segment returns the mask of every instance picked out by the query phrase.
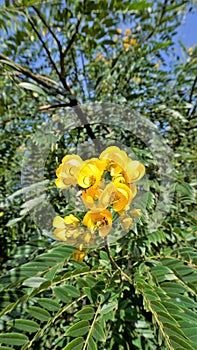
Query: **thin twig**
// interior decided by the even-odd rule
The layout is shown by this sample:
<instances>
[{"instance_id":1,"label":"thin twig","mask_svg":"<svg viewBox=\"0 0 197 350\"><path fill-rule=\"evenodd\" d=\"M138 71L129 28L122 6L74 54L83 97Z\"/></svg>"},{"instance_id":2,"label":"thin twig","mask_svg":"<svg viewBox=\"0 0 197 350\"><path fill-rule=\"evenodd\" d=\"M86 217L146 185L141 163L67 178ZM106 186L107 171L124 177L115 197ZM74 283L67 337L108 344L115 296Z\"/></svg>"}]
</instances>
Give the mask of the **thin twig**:
<instances>
[{"instance_id":1,"label":"thin twig","mask_svg":"<svg viewBox=\"0 0 197 350\"><path fill-rule=\"evenodd\" d=\"M192 111L191 107L190 109L189 107L187 113L189 124L187 129L191 130L190 126L190 122L197 117L195 116L194 115L196 107L196 106L194 106ZM195 89L195 87L197 83L197 74L193 82L190 93L189 98L189 103L192 103L193 94Z\"/></svg>"},{"instance_id":2,"label":"thin twig","mask_svg":"<svg viewBox=\"0 0 197 350\"><path fill-rule=\"evenodd\" d=\"M165 0L162 7L160 16L159 16L158 20L157 20L155 25L151 32L144 38L140 45L147 41L155 32L158 27L159 26L160 26L162 20L165 13L165 11L167 4L168 0Z\"/></svg>"},{"instance_id":3,"label":"thin twig","mask_svg":"<svg viewBox=\"0 0 197 350\"><path fill-rule=\"evenodd\" d=\"M79 77L78 68L75 60L74 53L75 52L71 52L71 54L73 61L74 68L75 78L81 88L83 94L84 100L85 102L85 92L83 86L83 82L80 81Z\"/></svg>"},{"instance_id":4,"label":"thin twig","mask_svg":"<svg viewBox=\"0 0 197 350\"><path fill-rule=\"evenodd\" d=\"M42 22L51 34L54 39L56 42L58 46L60 52L62 52L62 46L59 40L55 34L52 30L50 26L48 24L45 19L41 14L38 9L34 6L32 6L32 7Z\"/></svg>"},{"instance_id":5,"label":"thin twig","mask_svg":"<svg viewBox=\"0 0 197 350\"><path fill-rule=\"evenodd\" d=\"M63 52L63 56L65 57L69 51L71 47L74 42L75 38L78 33L79 28L82 18L82 16L79 16L78 19L74 32L67 46Z\"/></svg>"},{"instance_id":6,"label":"thin twig","mask_svg":"<svg viewBox=\"0 0 197 350\"><path fill-rule=\"evenodd\" d=\"M111 255L110 251L109 246L106 239L105 240L106 246L105 244L106 251L112 265L113 267L114 265L115 269L117 269L122 276L130 282L134 283L133 282L132 279L119 267Z\"/></svg>"},{"instance_id":7,"label":"thin twig","mask_svg":"<svg viewBox=\"0 0 197 350\"><path fill-rule=\"evenodd\" d=\"M34 24L34 23L30 17L31 16L26 15L29 23L30 23L31 26L33 30L36 34L40 42L41 42L44 49L48 57L51 64L54 69L60 80L61 82L61 77L60 72L59 72L55 63L47 46L42 38L42 37Z\"/></svg>"},{"instance_id":8,"label":"thin twig","mask_svg":"<svg viewBox=\"0 0 197 350\"><path fill-rule=\"evenodd\" d=\"M80 52L81 57L81 61L82 65L83 73L86 85L86 87L89 99L91 98L88 86L87 78L85 65L84 60L83 54L84 53Z\"/></svg>"},{"instance_id":9,"label":"thin twig","mask_svg":"<svg viewBox=\"0 0 197 350\"><path fill-rule=\"evenodd\" d=\"M197 83L197 74L192 85L191 91L190 92L189 101L191 104L192 100L192 99L195 87Z\"/></svg>"},{"instance_id":10,"label":"thin twig","mask_svg":"<svg viewBox=\"0 0 197 350\"><path fill-rule=\"evenodd\" d=\"M1 53L0 54L0 59L4 59L3 60L8 62L12 64L12 65L26 76L32 79L40 84L44 87L48 89L56 89L56 93L57 92L62 94L62 91L57 89L47 82L51 82L51 83L56 85L58 86L60 85L56 82L44 76L43 76L36 74L35 74L29 70L16 63L12 60L6 56Z\"/></svg>"}]
</instances>

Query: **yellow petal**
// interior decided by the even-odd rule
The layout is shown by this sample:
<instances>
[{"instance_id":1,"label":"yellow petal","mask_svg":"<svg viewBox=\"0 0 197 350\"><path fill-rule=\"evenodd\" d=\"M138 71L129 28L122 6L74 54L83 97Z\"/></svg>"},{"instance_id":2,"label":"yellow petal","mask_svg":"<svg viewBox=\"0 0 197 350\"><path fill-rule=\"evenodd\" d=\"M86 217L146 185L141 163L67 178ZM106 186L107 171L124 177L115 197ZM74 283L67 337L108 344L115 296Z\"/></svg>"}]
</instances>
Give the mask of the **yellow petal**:
<instances>
[{"instance_id":1,"label":"yellow petal","mask_svg":"<svg viewBox=\"0 0 197 350\"><path fill-rule=\"evenodd\" d=\"M87 255L85 251L77 250L73 253L73 258L72 256L73 260L74 260L79 263L82 263L85 256Z\"/></svg>"},{"instance_id":2,"label":"yellow petal","mask_svg":"<svg viewBox=\"0 0 197 350\"><path fill-rule=\"evenodd\" d=\"M131 191L132 200L134 197L135 197L137 193L137 189L135 185L134 184L130 184L129 187Z\"/></svg>"},{"instance_id":3,"label":"yellow petal","mask_svg":"<svg viewBox=\"0 0 197 350\"><path fill-rule=\"evenodd\" d=\"M110 231L112 226L112 214L106 209L104 210L99 212L93 213L95 212L87 212L84 217L83 222L84 225L88 227L88 229L92 230L94 231L98 229L99 231L99 236L102 237L106 236Z\"/></svg>"},{"instance_id":4,"label":"yellow petal","mask_svg":"<svg viewBox=\"0 0 197 350\"><path fill-rule=\"evenodd\" d=\"M124 216L124 214L120 216L120 222L123 229L127 232L128 232L133 222L132 218L125 214Z\"/></svg>"},{"instance_id":5,"label":"yellow petal","mask_svg":"<svg viewBox=\"0 0 197 350\"><path fill-rule=\"evenodd\" d=\"M55 181L56 186L61 189L65 189L69 187L70 185L70 183L67 179L68 183L66 183L66 182L63 178L59 177L58 177Z\"/></svg>"},{"instance_id":6,"label":"yellow petal","mask_svg":"<svg viewBox=\"0 0 197 350\"><path fill-rule=\"evenodd\" d=\"M141 162L134 160L136 161L129 159L125 168L124 169L125 173L129 180L127 181L130 182L134 182L138 181L143 177L145 173L145 169L144 165L140 163Z\"/></svg>"},{"instance_id":7,"label":"yellow petal","mask_svg":"<svg viewBox=\"0 0 197 350\"><path fill-rule=\"evenodd\" d=\"M127 36L124 38L124 42L126 43L130 42L128 41L130 40L128 36Z\"/></svg>"},{"instance_id":8,"label":"yellow petal","mask_svg":"<svg viewBox=\"0 0 197 350\"><path fill-rule=\"evenodd\" d=\"M130 41L130 45L135 46L137 45L137 40L135 39L131 39Z\"/></svg>"},{"instance_id":9,"label":"yellow petal","mask_svg":"<svg viewBox=\"0 0 197 350\"><path fill-rule=\"evenodd\" d=\"M128 159L126 152L122 150L120 150L120 148L116 146L111 146L107 148L101 153L99 158L102 159L107 159L114 162L116 164L117 164L122 167L126 164L124 163L127 162L127 157Z\"/></svg>"},{"instance_id":10,"label":"yellow petal","mask_svg":"<svg viewBox=\"0 0 197 350\"><path fill-rule=\"evenodd\" d=\"M116 187L116 195L113 204L113 209L118 212L120 212L126 208L130 203L132 199L132 193L130 188L128 185L115 181L114 182L114 183Z\"/></svg>"},{"instance_id":11,"label":"yellow petal","mask_svg":"<svg viewBox=\"0 0 197 350\"><path fill-rule=\"evenodd\" d=\"M65 224L64 219L59 216L56 216L53 221L53 226L57 228L63 228L64 229L65 228Z\"/></svg>"},{"instance_id":12,"label":"yellow petal","mask_svg":"<svg viewBox=\"0 0 197 350\"><path fill-rule=\"evenodd\" d=\"M82 200L86 208L91 209L92 211L92 209L97 207L96 201L97 201L101 193L101 190L96 187L92 186L93 187L89 187L86 191L84 189L82 192Z\"/></svg>"},{"instance_id":13,"label":"yellow petal","mask_svg":"<svg viewBox=\"0 0 197 350\"><path fill-rule=\"evenodd\" d=\"M99 199L98 204L99 208L105 209L106 208L112 203L115 197L116 192L116 188L112 182L108 184L101 194L100 198Z\"/></svg>"},{"instance_id":14,"label":"yellow petal","mask_svg":"<svg viewBox=\"0 0 197 350\"><path fill-rule=\"evenodd\" d=\"M77 226L79 222L79 219L72 214L69 215L64 217L64 220L65 224Z\"/></svg>"},{"instance_id":15,"label":"yellow petal","mask_svg":"<svg viewBox=\"0 0 197 350\"><path fill-rule=\"evenodd\" d=\"M93 159L88 161L81 167L79 172L77 182L78 180L78 185L82 187L83 188L88 188L91 186L97 186L99 183L101 179L104 169L104 163L97 159L95 160L94 161Z\"/></svg>"},{"instance_id":16,"label":"yellow petal","mask_svg":"<svg viewBox=\"0 0 197 350\"><path fill-rule=\"evenodd\" d=\"M131 29L126 29L125 31L125 35L129 35L131 33Z\"/></svg>"},{"instance_id":17,"label":"yellow petal","mask_svg":"<svg viewBox=\"0 0 197 350\"><path fill-rule=\"evenodd\" d=\"M142 213L141 209L132 209L130 212L131 217L136 218L137 218L141 217Z\"/></svg>"},{"instance_id":18,"label":"yellow petal","mask_svg":"<svg viewBox=\"0 0 197 350\"><path fill-rule=\"evenodd\" d=\"M67 239L65 235L65 230L56 229L54 232L54 237L58 239L59 240L66 242L67 242Z\"/></svg>"}]
</instances>

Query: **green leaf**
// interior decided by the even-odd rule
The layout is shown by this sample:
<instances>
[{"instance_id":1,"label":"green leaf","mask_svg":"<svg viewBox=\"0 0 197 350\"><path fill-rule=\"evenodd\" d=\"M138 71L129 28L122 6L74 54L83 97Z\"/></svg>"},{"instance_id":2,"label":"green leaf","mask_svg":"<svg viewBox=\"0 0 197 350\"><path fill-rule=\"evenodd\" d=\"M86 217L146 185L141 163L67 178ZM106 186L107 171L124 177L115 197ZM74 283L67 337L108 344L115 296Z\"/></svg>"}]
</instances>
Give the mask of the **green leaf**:
<instances>
[{"instance_id":1,"label":"green leaf","mask_svg":"<svg viewBox=\"0 0 197 350\"><path fill-rule=\"evenodd\" d=\"M84 339L82 337L78 337L80 338L77 338L72 341L63 348L62 350L81 350L83 346Z\"/></svg>"},{"instance_id":2,"label":"green leaf","mask_svg":"<svg viewBox=\"0 0 197 350\"><path fill-rule=\"evenodd\" d=\"M3 63L17 70L19 70L19 67L18 69L16 65L15 64L15 63L10 62L6 60L1 59L0 62L1 63Z\"/></svg>"},{"instance_id":3,"label":"green leaf","mask_svg":"<svg viewBox=\"0 0 197 350\"><path fill-rule=\"evenodd\" d=\"M67 288L58 286L54 288L54 292L57 298L61 300L62 302L67 303L71 301L71 296L68 296L66 292L66 289Z\"/></svg>"},{"instance_id":4,"label":"green leaf","mask_svg":"<svg viewBox=\"0 0 197 350\"><path fill-rule=\"evenodd\" d=\"M70 295L75 298L80 296L80 292L76 287L68 285L66 285L64 289L65 289L65 293L69 295Z\"/></svg>"},{"instance_id":5,"label":"green leaf","mask_svg":"<svg viewBox=\"0 0 197 350\"><path fill-rule=\"evenodd\" d=\"M189 343L185 338L185 340L180 337L173 335L170 336L170 341L173 343L180 345L186 350L194 350L194 349ZM177 348L177 345L176 346Z\"/></svg>"},{"instance_id":6,"label":"green leaf","mask_svg":"<svg viewBox=\"0 0 197 350\"><path fill-rule=\"evenodd\" d=\"M105 304L103 305L100 311L100 314L103 315L107 314L108 313L113 310L117 307L117 303L115 302L111 302L107 304Z\"/></svg>"},{"instance_id":7,"label":"green leaf","mask_svg":"<svg viewBox=\"0 0 197 350\"><path fill-rule=\"evenodd\" d=\"M141 11L152 6L152 2L147 2L146 0L142 0L140 1L132 1L132 3L128 6L128 10L130 11L134 10L135 11Z\"/></svg>"},{"instance_id":8,"label":"green leaf","mask_svg":"<svg viewBox=\"0 0 197 350\"><path fill-rule=\"evenodd\" d=\"M41 321L49 321L47 320L51 317L48 311L40 308L36 306L30 306L27 310L27 311L31 316L36 318L37 319Z\"/></svg>"},{"instance_id":9,"label":"green leaf","mask_svg":"<svg viewBox=\"0 0 197 350\"><path fill-rule=\"evenodd\" d=\"M4 333L0 334L0 342L5 344L12 345L17 345L17 346L25 344L28 340L28 338L27 336L20 333Z\"/></svg>"},{"instance_id":10,"label":"green leaf","mask_svg":"<svg viewBox=\"0 0 197 350\"><path fill-rule=\"evenodd\" d=\"M23 282L24 287L25 286L39 288L43 283L47 281L47 279L42 277L32 277L27 279Z\"/></svg>"},{"instance_id":11,"label":"green leaf","mask_svg":"<svg viewBox=\"0 0 197 350\"><path fill-rule=\"evenodd\" d=\"M83 287L83 290L90 302L91 303L93 303L93 299L91 293L91 288L89 287Z\"/></svg>"},{"instance_id":12,"label":"green leaf","mask_svg":"<svg viewBox=\"0 0 197 350\"><path fill-rule=\"evenodd\" d=\"M75 316L83 320L91 320L93 317L95 312L93 308L94 307L86 306L84 308L76 313Z\"/></svg>"},{"instance_id":13,"label":"green leaf","mask_svg":"<svg viewBox=\"0 0 197 350\"><path fill-rule=\"evenodd\" d=\"M39 304L44 308L50 311L58 311L60 308L59 304L55 301L51 299L45 298L38 298L36 299L38 303Z\"/></svg>"},{"instance_id":14,"label":"green leaf","mask_svg":"<svg viewBox=\"0 0 197 350\"><path fill-rule=\"evenodd\" d=\"M15 349L5 346L0 346L0 350L13 350Z\"/></svg>"},{"instance_id":15,"label":"green leaf","mask_svg":"<svg viewBox=\"0 0 197 350\"><path fill-rule=\"evenodd\" d=\"M39 94L43 95L47 95L46 94L43 89L42 89L37 85L31 83L25 82L21 82L23 83L19 83L18 86L23 88L29 90L36 92Z\"/></svg>"},{"instance_id":16,"label":"green leaf","mask_svg":"<svg viewBox=\"0 0 197 350\"><path fill-rule=\"evenodd\" d=\"M24 217L25 216L21 216L21 217L9 220L6 225L8 227L10 227L21 221Z\"/></svg>"},{"instance_id":17,"label":"green leaf","mask_svg":"<svg viewBox=\"0 0 197 350\"><path fill-rule=\"evenodd\" d=\"M88 332L89 328L89 322L85 320L81 321L80 321L69 327L66 331L66 335L69 336L73 336L73 337L85 335Z\"/></svg>"},{"instance_id":18,"label":"green leaf","mask_svg":"<svg viewBox=\"0 0 197 350\"><path fill-rule=\"evenodd\" d=\"M95 340L100 341L104 341L105 339L105 335L103 329L99 323L97 323L99 322L95 323L93 328L92 335L93 336Z\"/></svg>"},{"instance_id":19,"label":"green leaf","mask_svg":"<svg viewBox=\"0 0 197 350\"><path fill-rule=\"evenodd\" d=\"M40 328L39 324L36 322L31 320L21 319L15 319L17 320L9 321L8 324L9 324L20 330L25 331L30 333L35 332Z\"/></svg>"},{"instance_id":20,"label":"green leaf","mask_svg":"<svg viewBox=\"0 0 197 350\"><path fill-rule=\"evenodd\" d=\"M92 337L90 337L88 343L88 345L87 350L97 350L98 349L96 344Z\"/></svg>"}]
</instances>

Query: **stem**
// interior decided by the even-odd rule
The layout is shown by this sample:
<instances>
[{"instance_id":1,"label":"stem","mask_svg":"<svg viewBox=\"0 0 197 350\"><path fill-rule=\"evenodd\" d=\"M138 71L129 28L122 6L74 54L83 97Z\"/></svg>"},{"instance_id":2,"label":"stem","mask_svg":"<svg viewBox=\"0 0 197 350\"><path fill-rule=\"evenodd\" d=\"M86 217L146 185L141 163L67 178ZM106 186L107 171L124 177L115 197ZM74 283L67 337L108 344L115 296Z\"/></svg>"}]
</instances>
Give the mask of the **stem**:
<instances>
[{"instance_id":1,"label":"stem","mask_svg":"<svg viewBox=\"0 0 197 350\"><path fill-rule=\"evenodd\" d=\"M108 243L107 242L106 236L105 239L106 247L105 245L106 251L107 253L110 261L112 265L113 266L114 266L116 270L118 270L121 275L126 279L133 284L133 282L131 278L119 267L111 255Z\"/></svg>"}]
</instances>

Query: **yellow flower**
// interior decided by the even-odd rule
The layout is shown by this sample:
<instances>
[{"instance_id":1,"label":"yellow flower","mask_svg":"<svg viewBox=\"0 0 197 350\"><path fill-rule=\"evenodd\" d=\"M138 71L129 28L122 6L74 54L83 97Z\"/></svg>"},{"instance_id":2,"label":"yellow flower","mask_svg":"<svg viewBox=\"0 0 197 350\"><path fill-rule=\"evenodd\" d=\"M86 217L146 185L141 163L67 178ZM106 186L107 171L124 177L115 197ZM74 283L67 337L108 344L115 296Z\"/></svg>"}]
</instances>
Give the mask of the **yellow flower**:
<instances>
[{"instance_id":1,"label":"yellow flower","mask_svg":"<svg viewBox=\"0 0 197 350\"><path fill-rule=\"evenodd\" d=\"M76 227L79 222L79 221L75 216L71 214L71 215L65 217L64 219L59 216L56 216L53 221L53 225L56 229L54 231L54 237L58 239L66 242L69 240L70 245L71 244L74 244L76 240L77 237L82 233L81 228Z\"/></svg>"},{"instance_id":2,"label":"yellow flower","mask_svg":"<svg viewBox=\"0 0 197 350\"><path fill-rule=\"evenodd\" d=\"M101 153L99 158L102 159L104 159L108 161L108 168L113 167L114 164L116 168L117 164L118 165L122 168L124 165L126 161L127 163L127 157L128 159L126 152L122 150L120 150L120 148L116 146L111 146L107 148Z\"/></svg>"},{"instance_id":3,"label":"yellow flower","mask_svg":"<svg viewBox=\"0 0 197 350\"><path fill-rule=\"evenodd\" d=\"M124 43L124 45L123 46L125 51L129 48L129 44L128 43Z\"/></svg>"},{"instance_id":4,"label":"yellow flower","mask_svg":"<svg viewBox=\"0 0 197 350\"><path fill-rule=\"evenodd\" d=\"M133 218L137 218L141 217L142 213L141 209L132 209L130 212L131 217Z\"/></svg>"},{"instance_id":5,"label":"yellow flower","mask_svg":"<svg viewBox=\"0 0 197 350\"><path fill-rule=\"evenodd\" d=\"M77 226L79 223L79 219L72 214L69 215L65 217L64 218L64 222L69 225L69 224L75 226Z\"/></svg>"},{"instance_id":6,"label":"yellow flower","mask_svg":"<svg viewBox=\"0 0 197 350\"><path fill-rule=\"evenodd\" d=\"M97 230L99 231L99 236L101 237L105 237L110 231L112 227L112 215L106 208L105 210L98 212L95 213L90 211L86 213L83 220L83 224L89 229L94 232Z\"/></svg>"},{"instance_id":7,"label":"yellow flower","mask_svg":"<svg viewBox=\"0 0 197 350\"><path fill-rule=\"evenodd\" d=\"M99 183L103 174L104 169L105 169L106 164L107 163L95 158L93 158L89 160L85 162L85 163L80 169L77 180L79 186L80 186L83 188L89 188L90 186L94 186L96 187Z\"/></svg>"},{"instance_id":8,"label":"yellow flower","mask_svg":"<svg viewBox=\"0 0 197 350\"><path fill-rule=\"evenodd\" d=\"M127 35L124 39L124 43L129 43L129 39L130 40L128 36Z\"/></svg>"},{"instance_id":9,"label":"yellow flower","mask_svg":"<svg viewBox=\"0 0 197 350\"><path fill-rule=\"evenodd\" d=\"M158 69L160 65L159 63L156 63L154 66L155 69Z\"/></svg>"},{"instance_id":10,"label":"yellow flower","mask_svg":"<svg viewBox=\"0 0 197 350\"><path fill-rule=\"evenodd\" d=\"M102 191L101 187L99 190L98 188L90 187L87 191L83 191L82 194L82 199L86 208L91 209L91 212L99 212L108 207L112 202L115 197L116 189L113 183L109 183Z\"/></svg>"},{"instance_id":11,"label":"yellow flower","mask_svg":"<svg viewBox=\"0 0 197 350\"><path fill-rule=\"evenodd\" d=\"M101 191L96 187L90 187L86 190L83 190L82 193L82 200L85 206L85 207L90 209L95 205L95 201L98 200Z\"/></svg>"},{"instance_id":12,"label":"yellow flower","mask_svg":"<svg viewBox=\"0 0 197 350\"><path fill-rule=\"evenodd\" d=\"M131 217L127 214L125 214L125 213L121 215L120 218L120 222L121 226L123 229L124 230L127 232L128 232L130 228L133 223L133 221Z\"/></svg>"},{"instance_id":13,"label":"yellow flower","mask_svg":"<svg viewBox=\"0 0 197 350\"><path fill-rule=\"evenodd\" d=\"M131 201L134 197L136 193L135 188L134 189L135 185L131 185L133 186L133 192L129 186L116 180L114 180L114 184L116 189L116 192L115 197L113 201L113 209L117 212L121 212L126 209L131 202Z\"/></svg>"},{"instance_id":14,"label":"yellow flower","mask_svg":"<svg viewBox=\"0 0 197 350\"><path fill-rule=\"evenodd\" d=\"M131 160L129 157L126 164L124 167L124 175L128 183L139 181L144 175L145 173L145 169L144 165L140 163L141 162L135 160Z\"/></svg>"},{"instance_id":15,"label":"yellow flower","mask_svg":"<svg viewBox=\"0 0 197 350\"><path fill-rule=\"evenodd\" d=\"M25 148L27 147L22 146L21 145L18 149L18 152L22 152L27 149Z\"/></svg>"},{"instance_id":16,"label":"yellow flower","mask_svg":"<svg viewBox=\"0 0 197 350\"><path fill-rule=\"evenodd\" d=\"M0 216L1 218L4 214L3 210L1 213L0 211Z\"/></svg>"},{"instance_id":17,"label":"yellow flower","mask_svg":"<svg viewBox=\"0 0 197 350\"><path fill-rule=\"evenodd\" d=\"M85 256L87 255L85 251L78 249L73 253L73 258L72 256L73 260L74 260L79 263L82 263Z\"/></svg>"},{"instance_id":18,"label":"yellow flower","mask_svg":"<svg viewBox=\"0 0 197 350\"><path fill-rule=\"evenodd\" d=\"M108 165L107 169L109 169L112 177L122 176L121 177L122 182L126 182L128 183L135 182L142 178L144 176L145 172L145 168L143 164L128 157L125 151L121 150L116 146L111 146L101 153L100 158L100 159L104 159L108 160Z\"/></svg>"},{"instance_id":19,"label":"yellow flower","mask_svg":"<svg viewBox=\"0 0 197 350\"><path fill-rule=\"evenodd\" d=\"M100 53L99 52L95 58L96 63L97 61L101 60L105 61L106 59L101 52Z\"/></svg>"},{"instance_id":20,"label":"yellow flower","mask_svg":"<svg viewBox=\"0 0 197 350\"><path fill-rule=\"evenodd\" d=\"M137 40L135 39L131 39L129 43L130 43L131 46L136 46L137 44Z\"/></svg>"},{"instance_id":21,"label":"yellow flower","mask_svg":"<svg viewBox=\"0 0 197 350\"><path fill-rule=\"evenodd\" d=\"M129 35L131 33L131 29L126 29L125 31L125 35Z\"/></svg>"},{"instance_id":22,"label":"yellow flower","mask_svg":"<svg viewBox=\"0 0 197 350\"><path fill-rule=\"evenodd\" d=\"M54 231L54 237L58 239L59 240L66 242L67 244L76 245L82 244L83 245L89 246L93 244L96 238L96 237L90 230L86 230L81 227L78 226L79 222L78 218L76 218L73 214L69 214L71 215L65 217L64 219L59 216L56 216L53 221L53 225L56 229Z\"/></svg>"},{"instance_id":23,"label":"yellow flower","mask_svg":"<svg viewBox=\"0 0 197 350\"><path fill-rule=\"evenodd\" d=\"M65 189L72 185L75 186L77 183L77 179L78 173L80 168L83 163L83 161L79 156L75 155L66 155L62 160L61 164L56 171L57 178L55 182L57 187L63 189Z\"/></svg>"},{"instance_id":24,"label":"yellow flower","mask_svg":"<svg viewBox=\"0 0 197 350\"><path fill-rule=\"evenodd\" d=\"M117 30L116 30L118 34L122 34L122 29L121 28L117 28Z\"/></svg>"}]
</instances>

